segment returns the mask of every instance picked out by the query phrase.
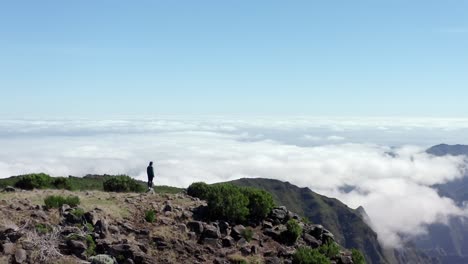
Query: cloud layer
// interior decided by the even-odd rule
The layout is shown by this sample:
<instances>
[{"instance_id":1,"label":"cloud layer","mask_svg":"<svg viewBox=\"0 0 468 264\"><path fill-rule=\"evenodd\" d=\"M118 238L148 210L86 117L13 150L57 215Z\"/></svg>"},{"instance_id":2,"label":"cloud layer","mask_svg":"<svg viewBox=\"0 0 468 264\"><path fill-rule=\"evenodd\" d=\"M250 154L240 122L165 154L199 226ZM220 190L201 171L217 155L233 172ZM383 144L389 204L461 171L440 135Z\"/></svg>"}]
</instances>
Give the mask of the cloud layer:
<instances>
[{"instance_id":1,"label":"cloud layer","mask_svg":"<svg viewBox=\"0 0 468 264\"><path fill-rule=\"evenodd\" d=\"M56 175L114 174L123 173L145 180L145 170L148 160L156 161L157 183L185 187L195 181L217 182L246 177L262 177L289 181L302 187L306 186L319 193L338 198L352 208L362 205L368 213L381 241L390 246L398 246L401 236L412 236L424 233L426 224L446 221L449 217L468 214L466 209L457 207L453 201L439 196L430 186L462 177L465 162L462 157L434 157L425 153L423 143L442 134L451 136L449 140L461 140L457 137L468 129L468 122L464 120L401 120L393 122L389 120L359 119L334 120L298 118L281 120L265 118L254 120L217 118L209 121L177 118L173 119L71 120L0 120L0 177L36 172L44 172ZM408 141L423 131L419 137L418 146L410 146ZM352 192L343 192L343 186L353 186Z\"/></svg>"}]
</instances>

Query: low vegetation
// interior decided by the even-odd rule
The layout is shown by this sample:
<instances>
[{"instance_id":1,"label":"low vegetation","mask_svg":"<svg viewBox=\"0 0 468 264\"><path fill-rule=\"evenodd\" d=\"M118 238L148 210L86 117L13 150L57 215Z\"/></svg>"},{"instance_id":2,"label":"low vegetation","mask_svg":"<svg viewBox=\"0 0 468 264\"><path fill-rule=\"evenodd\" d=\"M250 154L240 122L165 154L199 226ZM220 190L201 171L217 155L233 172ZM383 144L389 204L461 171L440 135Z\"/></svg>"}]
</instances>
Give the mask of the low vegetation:
<instances>
[{"instance_id":1,"label":"low vegetation","mask_svg":"<svg viewBox=\"0 0 468 264\"><path fill-rule=\"evenodd\" d=\"M208 185L202 182L196 182L189 186L187 193L192 196L207 200L208 206L208 210L212 219L217 219L232 222L237 222L241 223L247 221L248 218L251 221L260 221L266 217L271 211L274 206L273 198L268 192L254 188L240 187L230 184L222 184Z\"/></svg>"},{"instance_id":2,"label":"low vegetation","mask_svg":"<svg viewBox=\"0 0 468 264\"><path fill-rule=\"evenodd\" d=\"M144 192L145 190L145 186L134 179L126 175L120 175L118 176L112 177L108 179L103 183L103 187L104 191L113 192Z\"/></svg>"},{"instance_id":3,"label":"low vegetation","mask_svg":"<svg viewBox=\"0 0 468 264\"><path fill-rule=\"evenodd\" d=\"M303 230L302 228L296 220L292 219L290 219L286 224L286 226L287 230L283 232L284 240L291 244L294 244L301 235Z\"/></svg>"},{"instance_id":4,"label":"low vegetation","mask_svg":"<svg viewBox=\"0 0 468 264\"><path fill-rule=\"evenodd\" d=\"M301 247L296 250L296 251L293 256L293 260L292 263L295 264L331 264L330 260L317 249L313 249L309 247Z\"/></svg>"},{"instance_id":5,"label":"low vegetation","mask_svg":"<svg viewBox=\"0 0 468 264\"><path fill-rule=\"evenodd\" d=\"M12 186L16 188L27 190L40 189L63 189L73 191L88 191L93 190L104 191L104 183L114 178L119 178L123 175L89 175L82 177L75 177L71 176L65 177L53 177L44 173L35 173L33 174L29 174L10 177L11 178L0 179L0 189L8 186ZM184 189L168 186L153 186L156 193L179 193ZM127 176L142 187L132 184L129 186L136 186L136 187L124 192L142 192L146 190L145 182L136 180ZM124 191L128 186L124 186Z\"/></svg>"},{"instance_id":6,"label":"low vegetation","mask_svg":"<svg viewBox=\"0 0 468 264\"><path fill-rule=\"evenodd\" d=\"M323 254L329 258L333 258L339 255L340 251L340 247L339 246L336 242L330 241L328 241L328 242L319 247L319 252Z\"/></svg>"},{"instance_id":7,"label":"low vegetation","mask_svg":"<svg viewBox=\"0 0 468 264\"><path fill-rule=\"evenodd\" d=\"M156 218L156 212L153 210L148 210L146 211L145 212L145 220L150 223L151 223L155 222Z\"/></svg>"},{"instance_id":8,"label":"low vegetation","mask_svg":"<svg viewBox=\"0 0 468 264\"><path fill-rule=\"evenodd\" d=\"M80 204L80 200L78 196L70 196L66 197L58 195L50 195L45 198L44 201L46 208L58 208L62 207L62 205L66 204L70 206L71 207L75 207L79 205Z\"/></svg>"},{"instance_id":9,"label":"low vegetation","mask_svg":"<svg viewBox=\"0 0 468 264\"><path fill-rule=\"evenodd\" d=\"M248 227L248 228L243 229L241 234L244 239L248 242L250 242L253 238L253 232L252 228Z\"/></svg>"},{"instance_id":10,"label":"low vegetation","mask_svg":"<svg viewBox=\"0 0 468 264\"><path fill-rule=\"evenodd\" d=\"M351 250L352 254L352 259L354 264L366 264L365 258L361 251L360 251L356 249L353 249Z\"/></svg>"}]
</instances>

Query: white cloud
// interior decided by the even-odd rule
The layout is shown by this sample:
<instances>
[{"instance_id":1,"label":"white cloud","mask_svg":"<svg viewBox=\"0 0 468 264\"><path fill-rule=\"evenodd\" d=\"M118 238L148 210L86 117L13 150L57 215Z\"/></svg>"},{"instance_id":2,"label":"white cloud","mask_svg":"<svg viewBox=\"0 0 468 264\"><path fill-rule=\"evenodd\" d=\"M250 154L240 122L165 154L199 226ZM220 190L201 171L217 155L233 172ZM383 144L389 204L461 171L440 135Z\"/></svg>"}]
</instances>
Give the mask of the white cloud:
<instances>
[{"instance_id":1,"label":"white cloud","mask_svg":"<svg viewBox=\"0 0 468 264\"><path fill-rule=\"evenodd\" d=\"M424 153L424 147L402 145L396 148L365 142L380 141L383 132L391 131L401 133L409 127L417 130L428 127L438 135L437 129L427 124L445 129L445 125L415 120L411 122L401 121L402 127L396 127L387 121L335 120L316 119L312 121L305 119L286 120L262 119L253 121L224 119L211 121L142 119L138 120L16 121L0 121L0 146L0 177L41 171L55 175L82 175L90 173L113 174L125 173L145 181L146 162L153 160L156 164L156 181L160 184L172 185L185 187L195 181L217 182L246 177L262 177L289 181L302 187L306 186L317 192L338 198L351 207L363 205L368 213L381 240L387 245L396 246L400 242L398 234L415 235L422 233L427 223L444 222L449 216L466 214L466 210L458 207L449 199L440 197L430 186L437 183L442 183L462 176L460 169L464 162L461 157L434 157ZM356 190L349 193L339 192L342 185L357 186ZM356 135L366 133L366 141L355 143L348 142L358 141ZM315 145L300 144L311 140ZM299 142L290 142L291 138L297 138Z\"/></svg>"}]
</instances>

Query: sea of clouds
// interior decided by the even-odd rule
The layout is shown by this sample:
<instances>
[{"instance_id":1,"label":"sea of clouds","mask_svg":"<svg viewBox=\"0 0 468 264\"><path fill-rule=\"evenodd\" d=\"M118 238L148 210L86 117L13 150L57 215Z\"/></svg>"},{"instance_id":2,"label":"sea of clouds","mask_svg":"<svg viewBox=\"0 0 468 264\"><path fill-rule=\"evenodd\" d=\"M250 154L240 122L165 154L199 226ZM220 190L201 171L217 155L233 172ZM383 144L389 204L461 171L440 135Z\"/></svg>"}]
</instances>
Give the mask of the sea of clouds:
<instances>
[{"instance_id":1,"label":"sea of clouds","mask_svg":"<svg viewBox=\"0 0 468 264\"><path fill-rule=\"evenodd\" d=\"M0 178L35 172L44 172L56 176L96 174L127 174L142 180L146 180L145 169L150 160L155 162L157 184L185 187L194 181L218 182L247 177L271 178L290 182L302 187L308 187L321 194L337 198L352 208L362 205L370 217L372 226L385 246L397 246L401 244L401 237L410 237L426 233L426 225L433 223L445 223L451 216L468 216L468 210L458 206L450 199L441 196L430 186L464 177L466 161L464 157L435 157L425 153L425 149L439 143L468 143L468 119L333 118L301 117L211 117L120 118L106 119L6 119L0 120Z\"/></svg>"}]
</instances>

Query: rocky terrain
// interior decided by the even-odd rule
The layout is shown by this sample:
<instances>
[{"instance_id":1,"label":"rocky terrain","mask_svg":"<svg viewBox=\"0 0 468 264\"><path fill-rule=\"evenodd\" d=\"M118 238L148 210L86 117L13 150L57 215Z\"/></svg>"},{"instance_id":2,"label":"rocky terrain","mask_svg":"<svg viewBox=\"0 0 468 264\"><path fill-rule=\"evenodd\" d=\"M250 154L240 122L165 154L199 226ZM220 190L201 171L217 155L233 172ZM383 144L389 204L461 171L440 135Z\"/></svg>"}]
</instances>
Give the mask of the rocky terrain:
<instances>
[{"instance_id":1,"label":"rocky terrain","mask_svg":"<svg viewBox=\"0 0 468 264\"><path fill-rule=\"evenodd\" d=\"M0 195L0 263L292 263L292 254L301 246L318 247L328 241L333 241L334 235L320 225L306 223L296 214L283 207L275 208L265 221L247 226L230 224L226 222L204 220L205 202L185 194L111 193L96 191L35 190L27 191L6 188ZM49 195L78 196L81 202L78 208L72 208L66 204L57 209L47 209L44 205L44 198ZM303 232L297 242L289 243L283 240L281 234L286 228L285 224L290 219L296 219L303 228ZM353 263L349 250L341 249L339 254L331 259L332 263ZM148 222L145 218L145 212L150 210L156 212L155 222Z\"/></svg>"}]
</instances>

